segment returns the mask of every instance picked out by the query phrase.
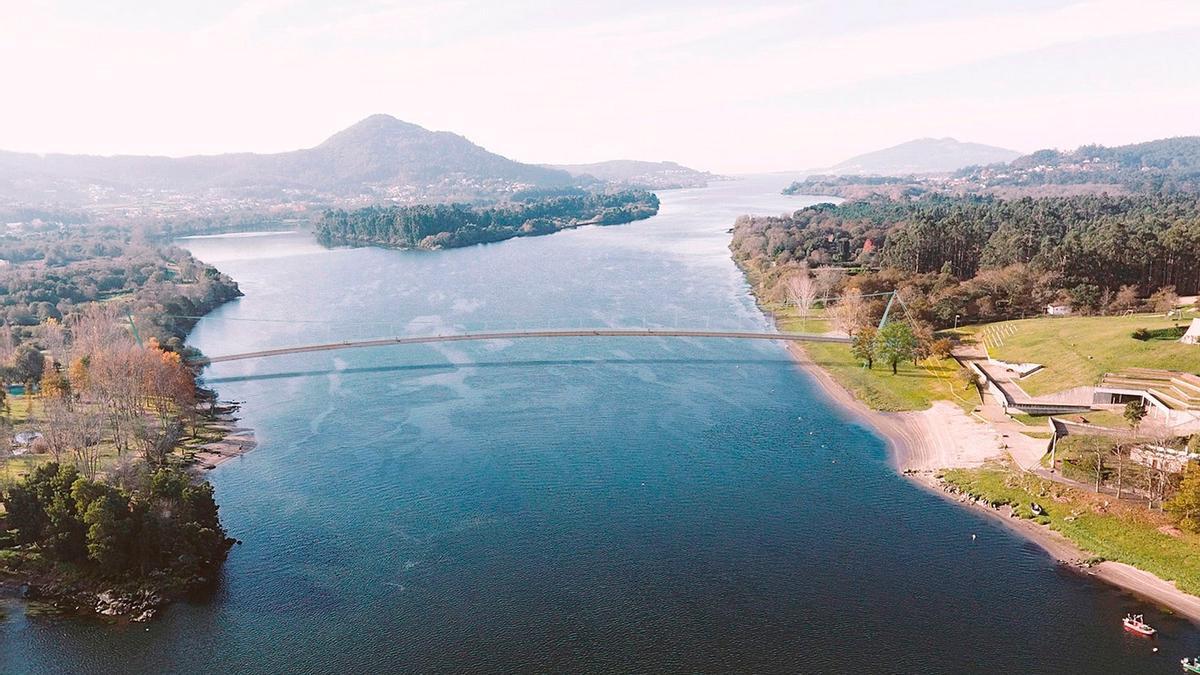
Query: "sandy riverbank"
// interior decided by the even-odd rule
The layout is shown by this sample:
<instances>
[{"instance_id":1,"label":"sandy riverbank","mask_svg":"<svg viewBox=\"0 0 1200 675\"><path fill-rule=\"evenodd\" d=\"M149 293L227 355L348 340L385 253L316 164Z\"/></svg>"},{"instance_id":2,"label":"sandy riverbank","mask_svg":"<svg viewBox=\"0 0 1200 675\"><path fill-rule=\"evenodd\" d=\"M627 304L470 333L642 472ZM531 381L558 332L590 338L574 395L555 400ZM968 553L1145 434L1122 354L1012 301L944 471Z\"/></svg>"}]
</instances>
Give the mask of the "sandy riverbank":
<instances>
[{"instance_id":1,"label":"sandy riverbank","mask_svg":"<svg viewBox=\"0 0 1200 675\"><path fill-rule=\"evenodd\" d=\"M241 456L257 447L257 442L253 429L237 426L238 418L234 416L232 410L237 408L234 404L225 404L231 411L218 414L214 423L209 427L222 433L221 439L196 447L194 469L201 471L208 471L229 460Z\"/></svg>"},{"instance_id":2,"label":"sandy riverbank","mask_svg":"<svg viewBox=\"0 0 1200 675\"><path fill-rule=\"evenodd\" d=\"M1007 455L1001 435L989 425L974 420L953 404L940 401L927 411L900 413L885 413L871 409L856 399L824 370L814 363L799 344L791 343L789 351L829 398L853 420L865 423L886 440L894 467L919 485L943 497L995 519L1013 531L1041 547L1058 561L1081 573L1093 576L1159 605L1200 625L1200 598L1179 590L1173 583L1123 563L1108 561L1089 566L1084 564L1091 556L1061 534L1044 525L1012 516L1003 509L996 509L959 495L951 494L936 475L938 469L975 467Z\"/></svg>"}]
</instances>

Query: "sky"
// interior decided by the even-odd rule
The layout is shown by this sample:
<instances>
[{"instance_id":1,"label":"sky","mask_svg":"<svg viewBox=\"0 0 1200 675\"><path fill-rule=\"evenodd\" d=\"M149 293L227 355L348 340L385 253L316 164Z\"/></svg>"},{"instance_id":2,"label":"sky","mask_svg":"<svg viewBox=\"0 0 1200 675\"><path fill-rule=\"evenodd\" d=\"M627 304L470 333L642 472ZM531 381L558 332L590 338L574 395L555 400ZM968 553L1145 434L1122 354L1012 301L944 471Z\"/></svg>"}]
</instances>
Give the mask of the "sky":
<instances>
[{"instance_id":1,"label":"sky","mask_svg":"<svg viewBox=\"0 0 1200 675\"><path fill-rule=\"evenodd\" d=\"M856 154L923 137L951 137L1024 151L1097 142L1111 145L1200 132L1200 0L942 0L739 2L682 1L420 0L211 0L192 2L0 0L0 149L30 152L187 155L242 151L273 152L309 147L372 113L385 113L429 128L456 132L493 151L527 163L576 163L621 158L673 161L723 174L825 167Z\"/></svg>"}]
</instances>

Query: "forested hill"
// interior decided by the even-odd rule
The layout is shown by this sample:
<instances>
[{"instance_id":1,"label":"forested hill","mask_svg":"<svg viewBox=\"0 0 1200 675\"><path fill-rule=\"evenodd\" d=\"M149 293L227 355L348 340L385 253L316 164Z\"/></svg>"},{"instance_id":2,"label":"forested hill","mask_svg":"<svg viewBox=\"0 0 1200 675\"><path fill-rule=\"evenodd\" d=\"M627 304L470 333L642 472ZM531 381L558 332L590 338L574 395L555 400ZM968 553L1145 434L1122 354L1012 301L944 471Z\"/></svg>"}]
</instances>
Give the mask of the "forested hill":
<instances>
[{"instance_id":1,"label":"forested hill","mask_svg":"<svg viewBox=\"0 0 1200 675\"><path fill-rule=\"evenodd\" d=\"M1161 290L1186 295L1200 292L1200 196L1141 196L1091 196L1006 200L989 197L928 196L914 200L875 200L816 205L783 217L742 218L736 223L731 247L737 262L763 275L804 262L810 265L860 266L880 270L890 288L912 284L922 288L922 296L944 304L928 318L934 324L944 324L956 315L987 320L1038 312L1043 302L1068 301L1082 311L1104 311L1121 290L1142 298Z\"/></svg>"},{"instance_id":2,"label":"forested hill","mask_svg":"<svg viewBox=\"0 0 1200 675\"><path fill-rule=\"evenodd\" d=\"M587 224L607 225L625 223L656 215L660 200L652 193L640 189L598 194L572 190L531 193L500 204L482 206L459 203L380 207L370 207L353 211L339 210L326 212L316 227L317 238L326 243L376 244L390 247L432 249L459 247L504 240L515 237L541 235Z\"/></svg>"},{"instance_id":3,"label":"forested hill","mask_svg":"<svg viewBox=\"0 0 1200 675\"><path fill-rule=\"evenodd\" d=\"M1119 186L1131 192L1200 192L1200 136L1163 139L1128 145L1112 147L1089 145L1067 152L1048 149L1020 157L1007 164L970 167L957 173L956 179L986 187L995 186L1025 186L1094 184Z\"/></svg>"}]
</instances>

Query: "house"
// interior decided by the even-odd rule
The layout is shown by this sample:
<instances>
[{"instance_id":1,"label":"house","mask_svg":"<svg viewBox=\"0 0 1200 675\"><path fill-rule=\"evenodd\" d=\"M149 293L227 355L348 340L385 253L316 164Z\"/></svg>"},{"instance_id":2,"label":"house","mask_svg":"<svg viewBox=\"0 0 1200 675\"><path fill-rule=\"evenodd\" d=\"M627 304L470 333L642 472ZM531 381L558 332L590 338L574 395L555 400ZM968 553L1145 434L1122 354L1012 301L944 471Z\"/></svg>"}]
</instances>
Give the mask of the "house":
<instances>
[{"instance_id":1,"label":"house","mask_svg":"<svg viewBox=\"0 0 1200 675\"><path fill-rule=\"evenodd\" d=\"M1072 306L1069 304L1048 304L1045 309L1047 315L1056 316L1064 316L1072 314Z\"/></svg>"}]
</instances>

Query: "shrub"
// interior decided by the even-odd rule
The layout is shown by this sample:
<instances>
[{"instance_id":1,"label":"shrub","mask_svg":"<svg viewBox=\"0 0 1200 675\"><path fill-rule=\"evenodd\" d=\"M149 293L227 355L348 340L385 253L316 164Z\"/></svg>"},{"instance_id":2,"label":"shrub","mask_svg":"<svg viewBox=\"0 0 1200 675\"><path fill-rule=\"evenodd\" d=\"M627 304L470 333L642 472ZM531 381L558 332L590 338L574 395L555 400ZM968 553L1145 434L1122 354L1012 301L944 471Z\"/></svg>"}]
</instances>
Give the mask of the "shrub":
<instances>
[{"instance_id":1,"label":"shrub","mask_svg":"<svg viewBox=\"0 0 1200 675\"><path fill-rule=\"evenodd\" d=\"M1142 327L1134 330L1131 335L1134 339L1142 341L1148 341L1152 337L1152 333L1149 329Z\"/></svg>"}]
</instances>

